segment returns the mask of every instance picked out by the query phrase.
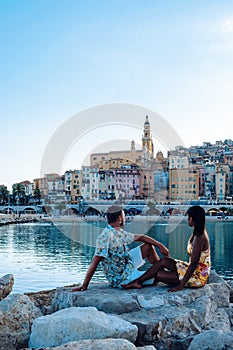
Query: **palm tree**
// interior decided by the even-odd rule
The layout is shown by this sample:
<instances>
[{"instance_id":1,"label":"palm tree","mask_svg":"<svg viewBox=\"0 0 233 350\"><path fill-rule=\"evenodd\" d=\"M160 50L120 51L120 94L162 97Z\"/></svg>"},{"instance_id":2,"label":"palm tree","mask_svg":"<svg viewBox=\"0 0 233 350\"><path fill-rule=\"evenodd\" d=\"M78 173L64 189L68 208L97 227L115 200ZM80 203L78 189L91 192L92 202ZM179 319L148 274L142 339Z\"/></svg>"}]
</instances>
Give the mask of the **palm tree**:
<instances>
[{"instance_id":1,"label":"palm tree","mask_svg":"<svg viewBox=\"0 0 233 350\"><path fill-rule=\"evenodd\" d=\"M0 201L3 205L4 204L8 201L9 191L8 191L6 186L0 186Z\"/></svg>"},{"instance_id":2,"label":"palm tree","mask_svg":"<svg viewBox=\"0 0 233 350\"><path fill-rule=\"evenodd\" d=\"M16 202L16 198L18 203L18 200L22 200L23 204L25 200L25 189L24 185L21 184L21 183L17 183L12 186L13 192L12 190L14 199Z\"/></svg>"}]
</instances>

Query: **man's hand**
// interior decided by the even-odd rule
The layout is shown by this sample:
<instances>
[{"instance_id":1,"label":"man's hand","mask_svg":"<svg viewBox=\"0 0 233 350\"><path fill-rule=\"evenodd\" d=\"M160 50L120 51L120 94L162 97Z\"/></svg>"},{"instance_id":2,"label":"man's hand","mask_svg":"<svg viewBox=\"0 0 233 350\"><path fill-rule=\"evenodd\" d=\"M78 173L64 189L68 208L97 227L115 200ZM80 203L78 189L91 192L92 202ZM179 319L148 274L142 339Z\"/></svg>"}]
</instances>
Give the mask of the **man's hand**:
<instances>
[{"instance_id":1,"label":"man's hand","mask_svg":"<svg viewBox=\"0 0 233 350\"><path fill-rule=\"evenodd\" d=\"M87 286L82 285L78 287L76 287L69 292L83 291L87 290Z\"/></svg>"},{"instance_id":2,"label":"man's hand","mask_svg":"<svg viewBox=\"0 0 233 350\"><path fill-rule=\"evenodd\" d=\"M160 253L164 256L169 256L169 250L161 243L159 247Z\"/></svg>"}]
</instances>

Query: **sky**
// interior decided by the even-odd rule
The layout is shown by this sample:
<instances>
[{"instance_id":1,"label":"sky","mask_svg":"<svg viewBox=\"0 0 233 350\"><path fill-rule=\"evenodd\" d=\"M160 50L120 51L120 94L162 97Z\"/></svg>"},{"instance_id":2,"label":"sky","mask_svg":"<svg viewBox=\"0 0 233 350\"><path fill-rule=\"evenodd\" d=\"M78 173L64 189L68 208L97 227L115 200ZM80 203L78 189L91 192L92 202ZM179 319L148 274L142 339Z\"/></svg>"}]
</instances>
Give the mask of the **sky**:
<instances>
[{"instance_id":1,"label":"sky","mask_svg":"<svg viewBox=\"0 0 233 350\"><path fill-rule=\"evenodd\" d=\"M93 107L117 103L141 106L155 112L167 121L176 131L187 148L193 145L202 145L205 140L213 143L217 140L233 139L232 111L233 107L233 2L226 0L219 1L213 0L169 0L165 1L151 0L103 0L99 1L63 0L0 0L0 101L1 133L0 142L1 152L0 185L5 184L10 191L12 184L26 180L30 181L41 176L41 163L47 146L59 128L67 126L67 121L75 115ZM96 136L90 134L88 139L81 143L75 151L75 144L70 147L64 167L76 169L80 166L79 154L86 158L90 149L96 149ZM119 129L107 129L101 133L102 137L99 145L110 139L141 139L133 130L120 134ZM80 122L85 125L86 121L84 117ZM155 150L161 147L155 142Z\"/></svg>"}]
</instances>

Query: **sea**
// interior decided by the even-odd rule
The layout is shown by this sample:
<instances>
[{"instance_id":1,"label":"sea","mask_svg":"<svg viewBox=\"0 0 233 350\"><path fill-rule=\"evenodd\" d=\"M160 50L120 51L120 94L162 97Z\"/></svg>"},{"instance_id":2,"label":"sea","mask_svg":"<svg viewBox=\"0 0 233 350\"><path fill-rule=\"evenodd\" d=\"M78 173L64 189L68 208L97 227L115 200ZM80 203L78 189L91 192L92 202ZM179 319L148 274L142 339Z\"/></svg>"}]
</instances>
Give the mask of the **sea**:
<instances>
[{"instance_id":1,"label":"sea","mask_svg":"<svg viewBox=\"0 0 233 350\"><path fill-rule=\"evenodd\" d=\"M33 292L81 283L89 266L95 251L95 241L98 234L107 224L101 220L86 221L74 218L71 222L43 222L5 225L0 227L0 277L9 273L13 274L15 279L13 290L16 293ZM146 234L165 244L169 249L171 257L188 260L186 249L188 239L192 232L186 221L179 217L175 220L163 219L156 219L152 218L134 218L128 221L124 228L130 232ZM206 226L210 239L212 268L226 280L233 279L233 261L232 257L233 245L233 221L207 220ZM94 282L106 281L100 266L99 266L92 280Z\"/></svg>"}]
</instances>

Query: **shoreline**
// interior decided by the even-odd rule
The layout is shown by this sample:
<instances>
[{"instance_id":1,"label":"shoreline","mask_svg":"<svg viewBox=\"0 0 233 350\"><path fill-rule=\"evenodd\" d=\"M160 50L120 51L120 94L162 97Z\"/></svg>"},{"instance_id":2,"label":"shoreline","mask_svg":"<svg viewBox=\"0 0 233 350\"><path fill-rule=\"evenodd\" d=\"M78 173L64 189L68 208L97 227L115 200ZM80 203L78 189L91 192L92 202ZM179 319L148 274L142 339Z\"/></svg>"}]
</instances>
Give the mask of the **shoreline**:
<instances>
[{"instance_id":1,"label":"shoreline","mask_svg":"<svg viewBox=\"0 0 233 350\"><path fill-rule=\"evenodd\" d=\"M106 222L105 218L98 216L87 216L83 217L73 216L62 216L52 217L46 216L39 214L23 214L19 217L15 217L15 215L9 214L0 214L0 226L4 226L12 224L37 223L51 223L51 224L59 222L69 223L94 222ZM131 216L126 218L126 224L129 223L139 221L147 221L157 223L157 222L161 223L169 223L180 222L186 220L186 216L182 215L161 216L153 215L139 215L137 216ZM206 222L233 222L233 216L227 216L224 218L217 216L206 216Z\"/></svg>"}]
</instances>

